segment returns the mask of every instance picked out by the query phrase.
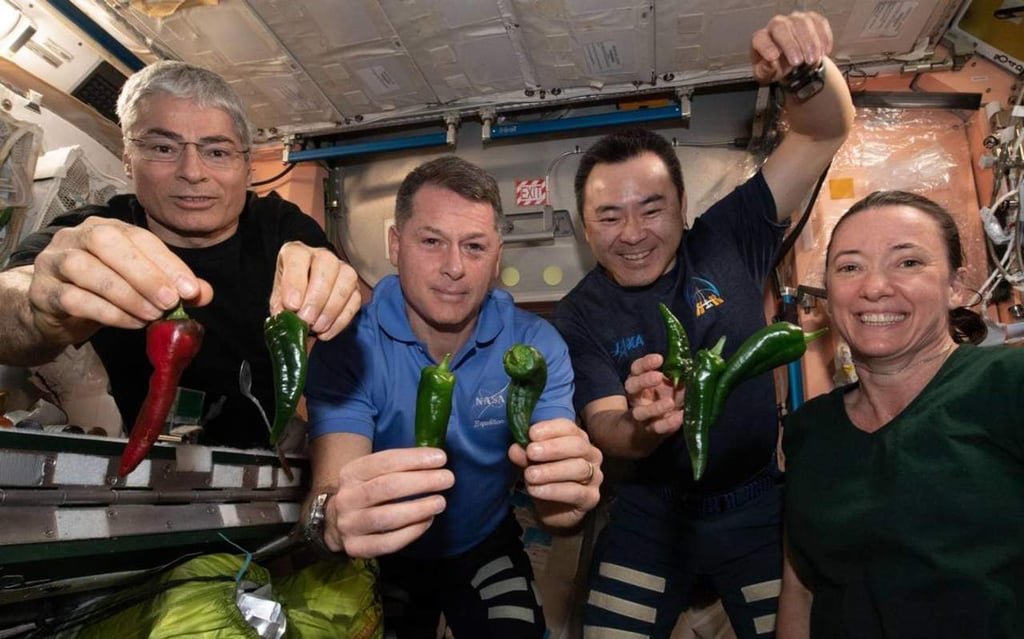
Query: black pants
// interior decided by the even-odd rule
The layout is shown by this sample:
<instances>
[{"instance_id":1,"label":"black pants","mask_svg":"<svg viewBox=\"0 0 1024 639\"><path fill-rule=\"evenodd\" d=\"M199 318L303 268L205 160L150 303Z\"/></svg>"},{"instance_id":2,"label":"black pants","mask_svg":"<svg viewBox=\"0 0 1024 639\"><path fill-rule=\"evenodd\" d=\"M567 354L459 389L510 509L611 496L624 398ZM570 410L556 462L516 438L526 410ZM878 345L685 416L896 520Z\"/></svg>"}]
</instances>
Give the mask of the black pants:
<instances>
[{"instance_id":1,"label":"black pants","mask_svg":"<svg viewBox=\"0 0 1024 639\"><path fill-rule=\"evenodd\" d=\"M442 611L455 639L542 639L546 626L536 592L532 568L520 538L522 530L511 513L494 532L476 547L459 556L433 560L415 559L394 555L381 558L385 611L385 629L394 631L399 639L434 639Z\"/></svg>"}]
</instances>

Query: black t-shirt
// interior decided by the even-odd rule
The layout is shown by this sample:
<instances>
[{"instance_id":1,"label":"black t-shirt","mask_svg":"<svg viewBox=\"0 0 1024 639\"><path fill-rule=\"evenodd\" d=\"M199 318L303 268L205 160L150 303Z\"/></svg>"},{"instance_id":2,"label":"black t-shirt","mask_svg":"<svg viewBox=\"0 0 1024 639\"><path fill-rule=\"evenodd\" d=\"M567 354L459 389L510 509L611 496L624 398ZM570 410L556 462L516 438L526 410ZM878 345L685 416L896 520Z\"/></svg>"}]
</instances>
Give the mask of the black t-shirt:
<instances>
[{"instance_id":1,"label":"black t-shirt","mask_svg":"<svg viewBox=\"0 0 1024 639\"><path fill-rule=\"evenodd\" d=\"M271 419L275 409L270 358L263 338L263 323L267 315L278 253L284 243L295 240L313 247L331 247L319 224L293 204L277 196L259 197L250 192L235 235L214 246L198 249L169 247L200 277L213 286L214 298L208 306L186 309L189 315L200 322L205 330L202 347L181 378L180 387L205 392L202 415L210 414L213 406L222 401L219 412L205 421L202 443L244 448L269 446L267 430L253 404L239 392L239 371L242 360L248 360L252 370L252 390ZM130 429L145 397L152 368L145 354L145 330L130 330L108 327L100 329L90 340L110 376L111 391L125 421L126 429ZM7 268L31 264L60 228L76 226L89 216L113 218L147 228L145 212L134 195L118 195L105 206L87 206L55 219L51 226L26 238L12 254Z\"/></svg>"},{"instance_id":2,"label":"black t-shirt","mask_svg":"<svg viewBox=\"0 0 1024 639\"><path fill-rule=\"evenodd\" d=\"M574 404L580 414L588 403L604 397L626 394L623 385L633 360L653 352L666 353L667 335L657 304L663 301L683 323L692 350L711 348L721 335L727 336L722 356L728 358L748 336L765 325L764 287L787 225L776 222L774 199L760 172L698 217L692 229L685 233L674 269L646 287L620 288L598 265L557 306L551 320L569 345L575 376ZM711 429L707 471L696 486L681 431L663 442L649 457L634 466L638 482L675 485L687 492L716 492L737 486L765 467L772 458L779 432L773 378L767 373L735 387L717 424Z\"/></svg>"}]
</instances>

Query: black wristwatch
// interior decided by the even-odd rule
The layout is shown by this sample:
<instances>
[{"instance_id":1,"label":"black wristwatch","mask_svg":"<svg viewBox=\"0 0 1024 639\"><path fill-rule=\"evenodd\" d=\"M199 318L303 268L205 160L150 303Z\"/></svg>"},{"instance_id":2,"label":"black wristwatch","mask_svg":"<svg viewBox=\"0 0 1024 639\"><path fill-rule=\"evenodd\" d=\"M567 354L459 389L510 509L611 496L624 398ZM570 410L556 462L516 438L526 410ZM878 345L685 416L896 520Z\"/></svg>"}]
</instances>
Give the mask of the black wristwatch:
<instances>
[{"instance_id":1,"label":"black wristwatch","mask_svg":"<svg viewBox=\"0 0 1024 639\"><path fill-rule=\"evenodd\" d=\"M323 492L316 495L311 501L304 522L303 530L306 541L312 543L320 549L327 552L333 552L327 546L324 540L324 526L326 515L326 505L328 501L336 493L330 492Z\"/></svg>"},{"instance_id":2,"label":"black wristwatch","mask_svg":"<svg viewBox=\"0 0 1024 639\"><path fill-rule=\"evenodd\" d=\"M782 88L802 102L814 96L823 89L825 81L825 68L824 59L817 65L813 66L806 64L799 65L790 70L780 82Z\"/></svg>"}]
</instances>

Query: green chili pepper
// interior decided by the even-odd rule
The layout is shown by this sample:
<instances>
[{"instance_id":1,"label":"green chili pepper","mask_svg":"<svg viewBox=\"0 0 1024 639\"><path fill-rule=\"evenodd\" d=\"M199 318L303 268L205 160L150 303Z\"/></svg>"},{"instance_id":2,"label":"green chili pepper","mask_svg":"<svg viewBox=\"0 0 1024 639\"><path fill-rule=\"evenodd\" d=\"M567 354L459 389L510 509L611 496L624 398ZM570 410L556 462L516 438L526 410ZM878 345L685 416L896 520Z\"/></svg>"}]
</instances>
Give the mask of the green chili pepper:
<instances>
[{"instance_id":1,"label":"green chili pepper","mask_svg":"<svg viewBox=\"0 0 1024 639\"><path fill-rule=\"evenodd\" d=\"M678 388L681 381L685 381L694 366L687 335L680 321L665 304L659 302L659 308L666 327L668 339L668 346L661 369L662 373Z\"/></svg>"},{"instance_id":2,"label":"green chili pepper","mask_svg":"<svg viewBox=\"0 0 1024 639\"><path fill-rule=\"evenodd\" d=\"M726 366L721 354L726 339L723 335L712 349L700 349L696 355L696 363L687 377L684 403L683 432L692 467L694 480L700 480L707 464L709 429L713 422L714 398L719 379Z\"/></svg>"},{"instance_id":3,"label":"green chili pepper","mask_svg":"<svg viewBox=\"0 0 1024 639\"><path fill-rule=\"evenodd\" d=\"M522 344L515 344L506 351L503 357L504 368L511 380L508 387L506 402L507 423L514 441L525 448L530 442L528 433L534 409L545 387L547 380L547 365L543 354L533 346Z\"/></svg>"},{"instance_id":4,"label":"green chili pepper","mask_svg":"<svg viewBox=\"0 0 1024 639\"><path fill-rule=\"evenodd\" d=\"M737 384L780 366L800 359L806 351L806 344L828 331L827 327L811 333L804 333L800 327L788 322L776 322L761 329L750 336L730 357L720 378L715 393L714 420L720 415L729 394Z\"/></svg>"},{"instance_id":5,"label":"green chili pepper","mask_svg":"<svg viewBox=\"0 0 1024 639\"><path fill-rule=\"evenodd\" d=\"M448 423L451 414L452 398L455 382L455 376L448 368L452 353L447 353L439 364L427 366L422 369L417 393L415 423L415 433L416 445L442 448L445 442Z\"/></svg>"},{"instance_id":6,"label":"green chili pepper","mask_svg":"<svg viewBox=\"0 0 1024 639\"><path fill-rule=\"evenodd\" d=\"M285 310L266 319L264 325L264 337L269 352L274 373L275 412L269 440L272 447L276 445L294 414L305 385L307 366L307 359L306 341L309 334L309 325L293 311Z\"/></svg>"}]
</instances>

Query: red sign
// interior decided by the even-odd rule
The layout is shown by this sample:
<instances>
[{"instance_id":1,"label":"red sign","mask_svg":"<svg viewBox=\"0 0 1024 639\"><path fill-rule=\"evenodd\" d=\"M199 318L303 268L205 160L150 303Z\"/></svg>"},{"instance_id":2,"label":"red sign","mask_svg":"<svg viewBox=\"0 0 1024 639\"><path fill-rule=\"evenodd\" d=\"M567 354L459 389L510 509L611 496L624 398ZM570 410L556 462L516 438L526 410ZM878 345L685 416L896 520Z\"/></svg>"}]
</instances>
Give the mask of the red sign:
<instances>
[{"instance_id":1,"label":"red sign","mask_svg":"<svg viewBox=\"0 0 1024 639\"><path fill-rule=\"evenodd\" d=\"M531 180L517 180L515 183L515 202L518 207L542 206L547 204L547 188L546 179L533 179Z\"/></svg>"}]
</instances>

